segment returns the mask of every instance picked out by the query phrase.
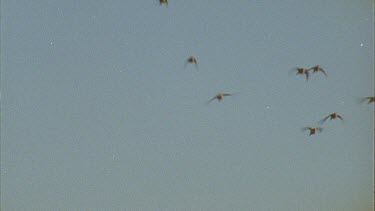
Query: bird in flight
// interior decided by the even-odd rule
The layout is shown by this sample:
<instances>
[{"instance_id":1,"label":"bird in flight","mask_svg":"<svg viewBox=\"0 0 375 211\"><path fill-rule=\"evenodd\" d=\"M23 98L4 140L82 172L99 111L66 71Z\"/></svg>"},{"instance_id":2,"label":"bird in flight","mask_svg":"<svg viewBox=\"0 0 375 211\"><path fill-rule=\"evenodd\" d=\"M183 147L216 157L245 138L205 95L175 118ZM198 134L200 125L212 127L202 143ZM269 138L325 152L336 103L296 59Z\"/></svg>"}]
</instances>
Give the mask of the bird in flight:
<instances>
[{"instance_id":1,"label":"bird in flight","mask_svg":"<svg viewBox=\"0 0 375 211\"><path fill-rule=\"evenodd\" d=\"M160 4L160 5L165 4L168 6L168 0L159 0Z\"/></svg>"},{"instance_id":2,"label":"bird in flight","mask_svg":"<svg viewBox=\"0 0 375 211\"><path fill-rule=\"evenodd\" d=\"M309 77L309 73L307 69L299 67L296 68L292 70L295 71L296 71L296 75L305 75L306 77L306 81L307 81Z\"/></svg>"},{"instance_id":3,"label":"bird in flight","mask_svg":"<svg viewBox=\"0 0 375 211\"><path fill-rule=\"evenodd\" d=\"M220 102L225 96L231 96L234 94L220 93L218 94L210 100L207 104L208 104L212 101L216 99Z\"/></svg>"},{"instance_id":4,"label":"bird in flight","mask_svg":"<svg viewBox=\"0 0 375 211\"><path fill-rule=\"evenodd\" d=\"M192 63L194 63L197 70L198 68L198 63L197 58L196 58L192 56L190 57L186 60L185 67L186 69L187 64Z\"/></svg>"},{"instance_id":5,"label":"bird in flight","mask_svg":"<svg viewBox=\"0 0 375 211\"><path fill-rule=\"evenodd\" d=\"M316 134L316 132L322 132L323 128L319 127L305 127L301 129L304 131L308 130L310 131L309 136Z\"/></svg>"},{"instance_id":6,"label":"bird in flight","mask_svg":"<svg viewBox=\"0 0 375 211\"><path fill-rule=\"evenodd\" d=\"M368 101L368 104L375 102L375 97L365 97L364 99L363 97L363 101Z\"/></svg>"},{"instance_id":7,"label":"bird in flight","mask_svg":"<svg viewBox=\"0 0 375 211\"><path fill-rule=\"evenodd\" d=\"M324 123L329 117L330 119L330 120L338 118L342 120L343 121L342 115L341 117L340 115L336 113L331 113L333 114L330 114L326 117L320 121L320 123Z\"/></svg>"},{"instance_id":8,"label":"bird in flight","mask_svg":"<svg viewBox=\"0 0 375 211\"><path fill-rule=\"evenodd\" d=\"M320 71L326 76L327 76L326 72L318 65L314 66L311 68L306 71L314 70L313 71L313 73Z\"/></svg>"}]
</instances>

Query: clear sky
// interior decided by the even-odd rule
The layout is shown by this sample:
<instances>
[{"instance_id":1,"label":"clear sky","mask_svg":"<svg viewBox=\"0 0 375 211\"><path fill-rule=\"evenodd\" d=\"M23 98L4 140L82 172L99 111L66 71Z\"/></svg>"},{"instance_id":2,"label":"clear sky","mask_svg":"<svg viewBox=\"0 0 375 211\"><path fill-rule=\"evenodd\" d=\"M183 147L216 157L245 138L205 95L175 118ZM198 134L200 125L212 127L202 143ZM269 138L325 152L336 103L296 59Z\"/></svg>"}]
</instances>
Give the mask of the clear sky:
<instances>
[{"instance_id":1,"label":"clear sky","mask_svg":"<svg viewBox=\"0 0 375 211\"><path fill-rule=\"evenodd\" d=\"M160 5L157 0L132 1L126 0L93 1L85 0L26 0L10 1L2 0L1 5L1 210L249 210L321 210L358 211L373 210L374 104L361 103L360 98L374 95L374 0L344 0L340 1L314 0L189 1L170 0L168 5ZM296 67L309 68L320 64L329 76L314 72L306 83L304 76L289 72ZM319 125L318 121L334 111L343 116L344 122L336 119ZM322 126L322 133L310 136L308 132L300 129L308 126ZM220 101L207 102L219 92L237 93ZM192 65L184 66L189 55L198 58L198 70Z\"/></svg>"}]
</instances>

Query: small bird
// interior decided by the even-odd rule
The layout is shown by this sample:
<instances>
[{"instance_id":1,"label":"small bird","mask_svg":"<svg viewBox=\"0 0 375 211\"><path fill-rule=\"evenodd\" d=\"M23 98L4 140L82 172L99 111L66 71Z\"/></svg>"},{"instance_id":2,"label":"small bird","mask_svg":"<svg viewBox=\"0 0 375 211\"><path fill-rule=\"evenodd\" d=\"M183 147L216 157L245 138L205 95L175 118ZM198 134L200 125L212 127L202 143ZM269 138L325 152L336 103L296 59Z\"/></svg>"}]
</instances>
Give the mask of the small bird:
<instances>
[{"instance_id":1,"label":"small bird","mask_svg":"<svg viewBox=\"0 0 375 211\"><path fill-rule=\"evenodd\" d=\"M343 121L342 115L341 117L340 115L336 113L331 113L333 114L330 114L326 117L324 119L320 120L320 123L324 123L329 117L330 119L330 120L338 118L342 120Z\"/></svg>"},{"instance_id":2,"label":"small bird","mask_svg":"<svg viewBox=\"0 0 375 211\"><path fill-rule=\"evenodd\" d=\"M220 93L218 94L210 100L207 104L208 104L212 101L216 99L220 102L225 96L231 96L234 94Z\"/></svg>"},{"instance_id":3,"label":"small bird","mask_svg":"<svg viewBox=\"0 0 375 211\"><path fill-rule=\"evenodd\" d=\"M296 71L296 75L303 75L303 73L306 77L306 81L307 81L309 77L309 73L307 69L299 67L296 68L292 70L295 71Z\"/></svg>"},{"instance_id":4,"label":"small bird","mask_svg":"<svg viewBox=\"0 0 375 211\"><path fill-rule=\"evenodd\" d=\"M363 101L368 101L368 104L375 102L375 97L365 97L364 99L363 97Z\"/></svg>"},{"instance_id":5,"label":"small bird","mask_svg":"<svg viewBox=\"0 0 375 211\"><path fill-rule=\"evenodd\" d=\"M190 57L186 60L185 67L186 69L187 64L192 63L194 63L196 68L198 69L198 64L196 63L198 63L196 58L192 56Z\"/></svg>"},{"instance_id":6,"label":"small bird","mask_svg":"<svg viewBox=\"0 0 375 211\"><path fill-rule=\"evenodd\" d=\"M327 76L326 72L318 65L317 65L309 69L308 70L308 71L313 70L313 73L320 71L326 76Z\"/></svg>"},{"instance_id":7,"label":"small bird","mask_svg":"<svg viewBox=\"0 0 375 211\"><path fill-rule=\"evenodd\" d=\"M319 127L305 127L301 129L304 131L309 130L310 131L309 136L313 135L317 132L322 132L323 128Z\"/></svg>"},{"instance_id":8,"label":"small bird","mask_svg":"<svg viewBox=\"0 0 375 211\"><path fill-rule=\"evenodd\" d=\"M159 0L160 4L160 5L165 4L168 6L168 0Z\"/></svg>"}]
</instances>

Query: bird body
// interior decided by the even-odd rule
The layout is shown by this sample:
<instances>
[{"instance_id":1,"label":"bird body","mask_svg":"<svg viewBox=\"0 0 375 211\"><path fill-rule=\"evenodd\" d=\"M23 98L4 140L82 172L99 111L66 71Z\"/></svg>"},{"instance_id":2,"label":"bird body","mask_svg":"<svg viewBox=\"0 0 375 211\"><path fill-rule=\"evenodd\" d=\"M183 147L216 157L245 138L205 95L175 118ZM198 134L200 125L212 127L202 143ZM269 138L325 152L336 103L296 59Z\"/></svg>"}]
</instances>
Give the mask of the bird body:
<instances>
[{"instance_id":1,"label":"bird body","mask_svg":"<svg viewBox=\"0 0 375 211\"><path fill-rule=\"evenodd\" d=\"M322 118L321 123L324 123L329 117L330 119L330 120L338 118L342 120L343 122L343 120L342 116L336 113L331 113L333 114L330 114L323 119Z\"/></svg>"},{"instance_id":2,"label":"bird body","mask_svg":"<svg viewBox=\"0 0 375 211\"><path fill-rule=\"evenodd\" d=\"M160 5L164 4L168 5L168 0L159 0L160 4Z\"/></svg>"},{"instance_id":3,"label":"bird body","mask_svg":"<svg viewBox=\"0 0 375 211\"><path fill-rule=\"evenodd\" d=\"M320 71L326 76L327 76L326 72L318 65L315 66L307 70L308 71L313 70L313 73Z\"/></svg>"},{"instance_id":4,"label":"bird body","mask_svg":"<svg viewBox=\"0 0 375 211\"><path fill-rule=\"evenodd\" d=\"M309 77L309 73L307 69L299 67L298 67L293 71L296 71L296 74L299 75L305 75L306 79L306 81L307 81Z\"/></svg>"},{"instance_id":5,"label":"bird body","mask_svg":"<svg viewBox=\"0 0 375 211\"><path fill-rule=\"evenodd\" d=\"M214 100L217 99L219 102L224 99L225 96L231 96L234 94L220 93L218 94L214 97L207 103L209 103Z\"/></svg>"},{"instance_id":6,"label":"bird body","mask_svg":"<svg viewBox=\"0 0 375 211\"><path fill-rule=\"evenodd\" d=\"M322 132L323 128L319 127L306 127L302 129L303 131L308 130L310 131L309 136L316 134L316 132Z\"/></svg>"},{"instance_id":7,"label":"bird body","mask_svg":"<svg viewBox=\"0 0 375 211\"><path fill-rule=\"evenodd\" d=\"M192 56L188 58L187 62L192 63L198 64L197 63L197 59L194 57Z\"/></svg>"},{"instance_id":8,"label":"bird body","mask_svg":"<svg viewBox=\"0 0 375 211\"><path fill-rule=\"evenodd\" d=\"M192 56L190 57L186 60L185 66L185 68L187 64L190 63L194 63L196 68L197 69L198 69L198 65L197 58L196 58Z\"/></svg>"}]
</instances>

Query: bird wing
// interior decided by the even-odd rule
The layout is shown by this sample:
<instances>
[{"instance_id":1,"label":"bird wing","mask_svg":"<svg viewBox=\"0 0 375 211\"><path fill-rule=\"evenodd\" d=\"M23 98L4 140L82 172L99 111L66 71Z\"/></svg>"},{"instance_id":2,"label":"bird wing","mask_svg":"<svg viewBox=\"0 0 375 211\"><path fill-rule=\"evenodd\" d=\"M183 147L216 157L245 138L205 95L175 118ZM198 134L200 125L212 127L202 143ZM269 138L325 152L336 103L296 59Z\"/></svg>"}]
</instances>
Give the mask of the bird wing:
<instances>
[{"instance_id":1,"label":"bird wing","mask_svg":"<svg viewBox=\"0 0 375 211\"><path fill-rule=\"evenodd\" d=\"M217 96L214 97L209 101L206 103L208 104L217 98Z\"/></svg>"},{"instance_id":2,"label":"bird wing","mask_svg":"<svg viewBox=\"0 0 375 211\"><path fill-rule=\"evenodd\" d=\"M307 71L313 70L316 66L314 66L309 69Z\"/></svg>"},{"instance_id":3,"label":"bird wing","mask_svg":"<svg viewBox=\"0 0 375 211\"><path fill-rule=\"evenodd\" d=\"M299 67L294 67L296 68L293 68L288 71L288 75L291 75L296 72L297 73L298 73L298 69L297 68Z\"/></svg>"},{"instance_id":4,"label":"bird wing","mask_svg":"<svg viewBox=\"0 0 375 211\"><path fill-rule=\"evenodd\" d=\"M306 82L308 80L309 76L309 72L307 71L305 71L306 78Z\"/></svg>"},{"instance_id":5,"label":"bird wing","mask_svg":"<svg viewBox=\"0 0 375 211\"><path fill-rule=\"evenodd\" d=\"M338 118L342 120L344 119L339 115L337 115Z\"/></svg>"},{"instance_id":6,"label":"bird wing","mask_svg":"<svg viewBox=\"0 0 375 211\"><path fill-rule=\"evenodd\" d=\"M325 76L327 76L326 72L321 68L318 69L323 73L324 73Z\"/></svg>"},{"instance_id":7,"label":"bird wing","mask_svg":"<svg viewBox=\"0 0 375 211\"><path fill-rule=\"evenodd\" d=\"M311 130L313 128L309 127L306 127L302 128L302 131Z\"/></svg>"},{"instance_id":8,"label":"bird wing","mask_svg":"<svg viewBox=\"0 0 375 211\"><path fill-rule=\"evenodd\" d=\"M331 115L329 115L323 119L318 122L321 123L321 124L325 122Z\"/></svg>"},{"instance_id":9,"label":"bird wing","mask_svg":"<svg viewBox=\"0 0 375 211\"><path fill-rule=\"evenodd\" d=\"M375 97L366 97L364 101L367 100L368 100L368 104L373 103L371 102L375 102Z\"/></svg>"}]
</instances>

